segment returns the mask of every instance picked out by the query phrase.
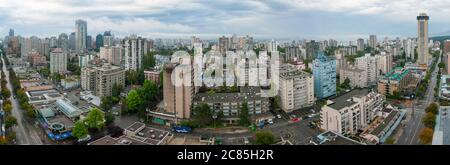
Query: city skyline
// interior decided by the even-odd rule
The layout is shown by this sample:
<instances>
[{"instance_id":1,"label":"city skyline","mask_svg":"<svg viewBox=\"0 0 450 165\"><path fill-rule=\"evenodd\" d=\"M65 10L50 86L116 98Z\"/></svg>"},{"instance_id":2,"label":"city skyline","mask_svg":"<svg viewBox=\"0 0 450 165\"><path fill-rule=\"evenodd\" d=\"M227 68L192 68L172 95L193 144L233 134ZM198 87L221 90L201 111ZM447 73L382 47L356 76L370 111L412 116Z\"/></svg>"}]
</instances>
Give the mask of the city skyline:
<instances>
[{"instance_id":1,"label":"city skyline","mask_svg":"<svg viewBox=\"0 0 450 165\"><path fill-rule=\"evenodd\" d=\"M450 13L446 8L450 7L450 1L445 0L435 1L397 1L393 2L382 0L359 1L355 0L343 0L328 2L322 0L316 1L299 0L294 2L282 1L232 1L206 3L202 0L182 1L177 0L163 1L156 0L151 2L136 0L118 0L114 1L96 0L86 0L74 2L65 0L61 1L46 0L46 1L27 0L19 2L9 1L0 4L0 19L3 23L0 27L0 34L7 35L9 28L13 28L17 35L46 37L59 35L61 33L69 34L75 31L74 23L78 18L88 21L88 35L94 36L107 30L111 30L115 36L122 37L132 34L155 38L187 38L193 35L207 39L216 38L224 34L252 35L258 38L315 39L325 39L334 38L340 40L355 40L362 37L366 38L371 34L375 34L380 37L417 37L416 16L422 11L426 11L430 18L430 36L445 34L450 34L450 21L446 20L444 16Z\"/></svg>"}]
</instances>

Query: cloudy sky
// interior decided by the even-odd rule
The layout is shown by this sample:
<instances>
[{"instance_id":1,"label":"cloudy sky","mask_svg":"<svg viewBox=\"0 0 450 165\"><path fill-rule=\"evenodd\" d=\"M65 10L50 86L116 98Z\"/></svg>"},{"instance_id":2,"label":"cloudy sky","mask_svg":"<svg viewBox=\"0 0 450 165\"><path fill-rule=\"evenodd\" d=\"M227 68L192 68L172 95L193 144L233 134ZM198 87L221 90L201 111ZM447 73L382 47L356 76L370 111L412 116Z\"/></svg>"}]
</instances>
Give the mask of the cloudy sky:
<instances>
[{"instance_id":1,"label":"cloudy sky","mask_svg":"<svg viewBox=\"0 0 450 165\"><path fill-rule=\"evenodd\" d=\"M450 31L450 0L0 0L0 35L3 36L7 34L9 27L15 29L16 34L24 36L53 36L74 31L75 19L85 19L88 24L88 34L93 36L106 30L110 30L117 36L122 36L134 34L152 38L162 37L167 38L187 37L194 35L204 38L214 38L222 34L251 35L262 38L286 38L325 39L329 38L344 39L351 39L359 37L365 37L370 34L376 34L380 36L397 36L402 37L415 36L417 31L416 16L421 11L426 11L430 17L430 31L432 35Z\"/></svg>"}]
</instances>

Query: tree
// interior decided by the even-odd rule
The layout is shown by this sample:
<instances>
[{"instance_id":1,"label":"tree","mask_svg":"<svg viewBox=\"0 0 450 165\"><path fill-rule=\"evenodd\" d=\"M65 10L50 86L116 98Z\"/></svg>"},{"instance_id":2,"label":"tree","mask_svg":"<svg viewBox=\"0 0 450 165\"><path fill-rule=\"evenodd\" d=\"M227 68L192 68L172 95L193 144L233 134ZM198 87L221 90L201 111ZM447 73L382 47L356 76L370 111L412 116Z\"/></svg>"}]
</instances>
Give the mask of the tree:
<instances>
[{"instance_id":1,"label":"tree","mask_svg":"<svg viewBox=\"0 0 450 165\"><path fill-rule=\"evenodd\" d=\"M426 114L427 113L437 114L439 110L439 109L437 104L433 102L433 103L430 104L425 110Z\"/></svg>"},{"instance_id":2,"label":"tree","mask_svg":"<svg viewBox=\"0 0 450 165\"><path fill-rule=\"evenodd\" d=\"M17 125L17 119L14 117L10 115L8 115L5 120L5 128L10 128L15 125Z\"/></svg>"},{"instance_id":3,"label":"tree","mask_svg":"<svg viewBox=\"0 0 450 165\"><path fill-rule=\"evenodd\" d=\"M142 100L140 96L139 97L139 93L135 90L131 90L128 94L127 98L126 99L127 107L129 112L137 112L138 108L140 108L141 104L142 104Z\"/></svg>"},{"instance_id":4,"label":"tree","mask_svg":"<svg viewBox=\"0 0 450 165\"><path fill-rule=\"evenodd\" d=\"M3 110L4 110L6 114L10 114L12 109L12 108L11 104L4 104L3 106Z\"/></svg>"},{"instance_id":5,"label":"tree","mask_svg":"<svg viewBox=\"0 0 450 165\"><path fill-rule=\"evenodd\" d=\"M6 88L2 87L1 93L4 99L5 98L9 98L11 96L11 92Z\"/></svg>"},{"instance_id":6,"label":"tree","mask_svg":"<svg viewBox=\"0 0 450 165\"><path fill-rule=\"evenodd\" d=\"M433 132L434 132L432 128L423 128L420 133L419 136L419 138L422 144L430 144L432 142L433 136Z\"/></svg>"},{"instance_id":7,"label":"tree","mask_svg":"<svg viewBox=\"0 0 450 165\"><path fill-rule=\"evenodd\" d=\"M138 92L144 102L148 103L154 99L157 94L158 87L157 86L155 82L147 80L145 80L143 85L142 88L139 89Z\"/></svg>"},{"instance_id":8,"label":"tree","mask_svg":"<svg viewBox=\"0 0 450 165\"><path fill-rule=\"evenodd\" d=\"M445 68L445 64L441 62L438 64L439 69L440 68Z\"/></svg>"},{"instance_id":9,"label":"tree","mask_svg":"<svg viewBox=\"0 0 450 165\"><path fill-rule=\"evenodd\" d=\"M105 119L102 111L96 108L92 108L90 112L88 114L85 120L86 125L87 123L88 128L92 129L101 130L103 128Z\"/></svg>"},{"instance_id":10,"label":"tree","mask_svg":"<svg viewBox=\"0 0 450 165\"><path fill-rule=\"evenodd\" d=\"M275 143L275 138L273 134L271 132L267 131L260 131L255 134L255 144L258 145L270 145Z\"/></svg>"},{"instance_id":11,"label":"tree","mask_svg":"<svg viewBox=\"0 0 450 165\"><path fill-rule=\"evenodd\" d=\"M246 102L244 102L241 107L240 109L239 116L239 125L243 126L247 126L251 124L249 113L249 111L248 106Z\"/></svg>"},{"instance_id":12,"label":"tree","mask_svg":"<svg viewBox=\"0 0 450 165\"><path fill-rule=\"evenodd\" d=\"M106 111L104 112L111 110L111 109L113 105L113 101L111 96L106 96L101 98L101 102L100 106L101 110Z\"/></svg>"},{"instance_id":13,"label":"tree","mask_svg":"<svg viewBox=\"0 0 450 165\"><path fill-rule=\"evenodd\" d=\"M341 83L341 88L346 89L350 89L351 88L350 83L351 83L349 79L350 78L346 78L342 84Z\"/></svg>"},{"instance_id":14,"label":"tree","mask_svg":"<svg viewBox=\"0 0 450 165\"><path fill-rule=\"evenodd\" d=\"M435 118L436 118L435 114L431 113L427 113L423 118L422 121L425 126L429 128L432 128L433 129L436 123Z\"/></svg>"},{"instance_id":15,"label":"tree","mask_svg":"<svg viewBox=\"0 0 450 165\"><path fill-rule=\"evenodd\" d=\"M210 108L207 103L203 103L197 106L193 109L193 115L192 117L195 125L199 127L203 127L209 125L213 122L212 113Z\"/></svg>"},{"instance_id":16,"label":"tree","mask_svg":"<svg viewBox=\"0 0 450 165\"><path fill-rule=\"evenodd\" d=\"M115 119L115 116L112 114L108 112L108 113L105 114L105 123L106 125L110 125L110 124L114 123Z\"/></svg>"},{"instance_id":17,"label":"tree","mask_svg":"<svg viewBox=\"0 0 450 165\"><path fill-rule=\"evenodd\" d=\"M72 129L72 135L78 139L80 139L84 138L88 135L88 131L84 123L80 120L78 121L77 121Z\"/></svg>"},{"instance_id":18,"label":"tree","mask_svg":"<svg viewBox=\"0 0 450 165\"><path fill-rule=\"evenodd\" d=\"M115 83L112 88L112 96L115 97L119 97L122 90L123 90L123 86L119 85L118 85Z\"/></svg>"}]
</instances>

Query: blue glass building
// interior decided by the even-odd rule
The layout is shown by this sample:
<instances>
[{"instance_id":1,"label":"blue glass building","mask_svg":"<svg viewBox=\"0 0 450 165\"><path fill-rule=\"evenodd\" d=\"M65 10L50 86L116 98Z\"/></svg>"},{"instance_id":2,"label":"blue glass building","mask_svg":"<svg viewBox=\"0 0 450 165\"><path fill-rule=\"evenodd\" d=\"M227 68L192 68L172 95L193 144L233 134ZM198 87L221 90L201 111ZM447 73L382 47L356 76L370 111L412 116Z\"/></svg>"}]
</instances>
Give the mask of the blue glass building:
<instances>
[{"instance_id":1,"label":"blue glass building","mask_svg":"<svg viewBox=\"0 0 450 165\"><path fill-rule=\"evenodd\" d=\"M336 61L337 60L326 57L323 52L319 52L317 57L316 58L313 62L313 67L312 67L314 78L314 92L317 98L320 99L326 98L328 97L336 94Z\"/></svg>"}]
</instances>

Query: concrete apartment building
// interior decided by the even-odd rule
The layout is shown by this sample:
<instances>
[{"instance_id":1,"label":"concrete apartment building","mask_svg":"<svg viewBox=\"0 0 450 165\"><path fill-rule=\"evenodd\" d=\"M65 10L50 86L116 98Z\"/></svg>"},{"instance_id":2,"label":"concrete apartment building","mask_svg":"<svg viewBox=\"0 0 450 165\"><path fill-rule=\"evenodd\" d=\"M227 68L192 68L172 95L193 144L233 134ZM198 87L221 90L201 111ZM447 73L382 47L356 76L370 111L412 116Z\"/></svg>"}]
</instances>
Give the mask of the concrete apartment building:
<instances>
[{"instance_id":1,"label":"concrete apartment building","mask_svg":"<svg viewBox=\"0 0 450 165\"><path fill-rule=\"evenodd\" d=\"M377 58L374 56L372 56L368 53L364 55L366 56L356 58L355 61L355 65L358 69L365 70L367 73L367 82L369 86L374 85L377 83L379 72L378 74L377 63Z\"/></svg>"},{"instance_id":2,"label":"concrete apartment building","mask_svg":"<svg viewBox=\"0 0 450 165\"><path fill-rule=\"evenodd\" d=\"M160 71L158 70L151 69L153 70L144 70L144 75L146 80L149 80L154 82L159 85L160 85Z\"/></svg>"},{"instance_id":3,"label":"concrete apartment building","mask_svg":"<svg viewBox=\"0 0 450 165\"><path fill-rule=\"evenodd\" d=\"M340 84L344 83L345 80L348 79L350 80L350 84L351 88L353 88L358 87L363 88L368 86L367 77L367 72L364 70L363 70L356 68L344 68L340 70Z\"/></svg>"},{"instance_id":4,"label":"concrete apartment building","mask_svg":"<svg viewBox=\"0 0 450 165\"><path fill-rule=\"evenodd\" d=\"M145 53L147 53L147 48L146 39L133 35L129 37L128 37L123 40L124 51L125 69L127 70L131 70L138 71L142 66L142 60Z\"/></svg>"},{"instance_id":5,"label":"concrete apartment building","mask_svg":"<svg viewBox=\"0 0 450 165\"><path fill-rule=\"evenodd\" d=\"M238 123L239 117L240 109L244 103L247 103L249 110L249 114L254 117L265 113L269 111L270 103L268 97L261 97L261 89L258 87L241 87L239 92L229 93L215 93L211 94L207 93L200 93L196 94L193 100L193 107L204 103L208 104L212 111L217 113L222 112L223 116L221 120L229 124L233 125Z\"/></svg>"},{"instance_id":6,"label":"concrete apartment building","mask_svg":"<svg viewBox=\"0 0 450 165\"><path fill-rule=\"evenodd\" d=\"M163 88L164 93L163 96L164 97L163 106L159 111L150 111L149 114L151 117L158 118L171 121L177 123L182 120L191 118L191 110L192 100L194 96L195 92L193 81L193 70L189 71L182 68L182 64L173 62L167 64L164 66L163 83L164 83ZM175 70L178 79L173 80L172 74ZM182 63L187 64L191 64L191 60L183 60ZM190 84L184 84L184 82L190 82ZM193 67L190 68L193 69Z\"/></svg>"},{"instance_id":7,"label":"concrete apartment building","mask_svg":"<svg viewBox=\"0 0 450 165\"><path fill-rule=\"evenodd\" d=\"M284 111L288 112L302 108L312 106L314 103L314 80L312 75L306 72L300 70L289 65L285 65L280 68L280 93L279 93L281 100L281 107Z\"/></svg>"},{"instance_id":8,"label":"concrete apartment building","mask_svg":"<svg viewBox=\"0 0 450 165\"><path fill-rule=\"evenodd\" d=\"M60 48L55 48L50 54L50 73L54 73L65 74L67 71L67 53L66 53Z\"/></svg>"},{"instance_id":9,"label":"concrete apartment building","mask_svg":"<svg viewBox=\"0 0 450 165\"><path fill-rule=\"evenodd\" d=\"M88 67L82 68L81 73L81 85L83 90L93 91L96 96L100 97L107 96L111 96L114 84L125 86L125 72L122 68L117 66L113 66L109 64L104 64L100 66Z\"/></svg>"},{"instance_id":10,"label":"concrete apartment building","mask_svg":"<svg viewBox=\"0 0 450 165\"><path fill-rule=\"evenodd\" d=\"M123 57L123 48L119 46L103 46L105 47L100 47L100 58L102 59L106 59L109 63L113 65L120 66L122 65Z\"/></svg>"},{"instance_id":11,"label":"concrete apartment building","mask_svg":"<svg viewBox=\"0 0 450 165\"><path fill-rule=\"evenodd\" d=\"M391 71L393 68L393 56L390 54L385 52L381 52L381 54L375 56L377 60L377 70L379 74L383 74L384 75Z\"/></svg>"},{"instance_id":12,"label":"concrete apartment building","mask_svg":"<svg viewBox=\"0 0 450 165\"><path fill-rule=\"evenodd\" d=\"M358 130L361 130L369 124L376 115L376 112L383 108L383 103L385 99L383 95L372 91L366 88L362 89L355 89L331 100L328 100L326 105L322 107L320 128L321 128L327 131L331 131L335 132L339 134L348 135L352 135L358 132Z\"/></svg>"},{"instance_id":13,"label":"concrete apartment building","mask_svg":"<svg viewBox=\"0 0 450 165\"><path fill-rule=\"evenodd\" d=\"M418 54L418 59L417 63L420 64L427 65L430 58L428 46L428 25L429 15L428 17L426 13L420 13L418 17L417 15L418 31L418 38L417 42L418 46L417 50Z\"/></svg>"}]
</instances>

